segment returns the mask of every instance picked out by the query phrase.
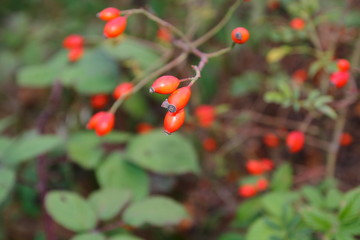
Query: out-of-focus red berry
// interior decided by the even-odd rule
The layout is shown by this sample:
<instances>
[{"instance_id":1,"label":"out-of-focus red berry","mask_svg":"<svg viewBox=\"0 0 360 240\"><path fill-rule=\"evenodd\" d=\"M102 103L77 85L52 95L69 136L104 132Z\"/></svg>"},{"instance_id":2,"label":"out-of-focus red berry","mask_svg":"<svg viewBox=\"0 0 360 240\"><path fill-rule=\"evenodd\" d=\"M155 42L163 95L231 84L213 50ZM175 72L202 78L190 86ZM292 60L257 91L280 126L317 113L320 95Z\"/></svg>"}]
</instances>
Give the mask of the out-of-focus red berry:
<instances>
[{"instance_id":1,"label":"out-of-focus red berry","mask_svg":"<svg viewBox=\"0 0 360 240\"><path fill-rule=\"evenodd\" d=\"M77 47L75 48L71 48L68 53L68 60L71 62L75 62L79 60L83 56L84 52L84 51L83 47Z\"/></svg>"},{"instance_id":2,"label":"out-of-focus red berry","mask_svg":"<svg viewBox=\"0 0 360 240\"><path fill-rule=\"evenodd\" d=\"M271 10L275 10L279 8L280 7L280 3L279 0L269 0L267 3L267 7Z\"/></svg>"},{"instance_id":3,"label":"out-of-focus red berry","mask_svg":"<svg viewBox=\"0 0 360 240\"><path fill-rule=\"evenodd\" d=\"M200 105L195 109L195 113L194 113L196 118L199 123L200 126L206 128L211 126L215 120L216 113L214 107L210 105Z\"/></svg>"},{"instance_id":4,"label":"out-of-focus red berry","mask_svg":"<svg viewBox=\"0 0 360 240\"><path fill-rule=\"evenodd\" d=\"M101 20L108 21L115 19L115 18L120 16L120 10L116 8L112 7L109 7L102 10L102 11L97 14L97 17L101 19Z\"/></svg>"},{"instance_id":5,"label":"out-of-focus red berry","mask_svg":"<svg viewBox=\"0 0 360 240\"><path fill-rule=\"evenodd\" d=\"M263 140L265 145L269 147L274 148L278 146L279 144L279 139L277 135L273 133L268 133L264 135Z\"/></svg>"},{"instance_id":6,"label":"out-of-focus red berry","mask_svg":"<svg viewBox=\"0 0 360 240\"><path fill-rule=\"evenodd\" d=\"M203 147L206 151L211 152L215 151L217 148L217 143L214 138L208 137L209 138L205 138L202 143Z\"/></svg>"},{"instance_id":7,"label":"out-of-focus red berry","mask_svg":"<svg viewBox=\"0 0 360 240\"><path fill-rule=\"evenodd\" d=\"M274 168L274 164L272 160L267 158L264 158L260 159L260 162L265 173L266 172L272 170Z\"/></svg>"},{"instance_id":8,"label":"out-of-focus red berry","mask_svg":"<svg viewBox=\"0 0 360 240\"><path fill-rule=\"evenodd\" d=\"M263 165L260 161L256 160L249 160L246 164L246 168L249 173L253 175L259 175L265 172L264 171Z\"/></svg>"},{"instance_id":9,"label":"out-of-focus red berry","mask_svg":"<svg viewBox=\"0 0 360 240\"><path fill-rule=\"evenodd\" d=\"M171 33L168 29L164 27L160 27L157 32L157 37L162 41L168 43L170 42L172 38L172 34Z\"/></svg>"},{"instance_id":10,"label":"out-of-focus red berry","mask_svg":"<svg viewBox=\"0 0 360 240\"><path fill-rule=\"evenodd\" d=\"M345 86L347 83L350 77L350 76L349 72L343 72L339 71L332 74L331 73L330 79L331 83L337 87L337 88L341 88Z\"/></svg>"},{"instance_id":11,"label":"out-of-focus red berry","mask_svg":"<svg viewBox=\"0 0 360 240\"><path fill-rule=\"evenodd\" d=\"M247 184L243 184L245 185L240 186L238 190L239 195L246 198L252 197L256 195L257 191L256 187L252 185Z\"/></svg>"},{"instance_id":12,"label":"out-of-focus red berry","mask_svg":"<svg viewBox=\"0 0 360 240\"><path fill-rule=\"evenodd\" d=\"M338 59L337 62L337 66L339 70L340 71L344 72L349 71L351 66L349 61L345 59Z\"/></svg>"},{"instance_id":13,"label":"out-of-focus red berry","mask_svg":"<svg viewBox=\"0 0 360 240\"><path fill-rule=\"evenodd\" d=\"M296 82L301 83L305 82L308 76L307 71L303 69L299 69L295 71L292 75L292 79Z\"/></svg>"},{"instance_id":14,"label":"out-of-focus red berry","mask_svg":"<svg viewBox=\"0 0 360 240\"><path fill-rule=\"evenodd\" d=\"M268 180L264 178L261 178L257 180L256 185L258 191L263 191L267 189L269 185L269 184Z\"/></svg>"},{"instance_id":15,"label":"out-of-focus red berry","mask_svg":"<svg viewBox=\"0 0 360 240\"><path fill-rule=\"evenodd\" d=\"M249 31L245 28L241 27L238 27L233 30L231 35L233 42L237 43L238 44L243 44L247 42L250 36L250 35Z\"/></svg>"},{"instance_id":16,"label":"out-of-focus red berry","mask_svg":"<svg viewBox=\"0 0 360 240\"><path fill-rule=\"evenodd\" d=\"M137 126L136 131L137 129L137 133L142 134L147 133L153 130L153 126L151 124L143 122L144 123L139 123Z\"/></svg>"},{"instance_id":17,"label":"out-of-focus red berry","mask_svg":"<svg viewBox=\"0 0 360 240\"><path fill-rule=\"evenodd\" d=\"M108 100L109 100L107 95L105 94L97 94L93 96L92 96L90 100L91 102L92 107L95 109L100 109L105 107L108 102Z\"/></svg>"},{"instance_id":18,"label":"out-of-focus red berry","mask_svg":"<svg viewBox=\"0 0 360 240\"><path fill-rule=\"evenodd\" d=\"M110 112L106 112L102 111L97 113L91 117L87 125L87 128L90 129L94 129L97 135L102 136L107 134L112 131L112 130L114 126L115 118L114 114Z\"/></svg>"},{"instance_id":19,"label":"out-of-focus red berry","mask_svg":"<svg viewBox=\"0 0 360 240\"><path fill-rule=\"evenodd\" d=\"M113 95L114 99L118 99L125 95L129 96L128 95L132 92L134 86L133 83L128 82L124 82L124 83L119 84L115 89L113 93Z\"/></svg>"},{"instance_id":20,"label":"out-of-focus red berry","mask_svg":"<svg viewBox=\"0 0 360 240\"><path fill-rule=\"evenodd\" d=\"M84 39L81 35L73 34L66 37L63 42L63 47L69 49L78 48L82 48L84 44Z\"/></svg>"},{"instance_id":21,"label":"out-of-focus red berry","mask_svg":"<svg viewBox=\"0 0 360 240\"><path fill-rule=\"evenodd\" d=\"M103 32L105 37L109 38L113 38L118 36L122 34L125 31L127 23L127 18L125 17L118 17L116 18L111 20L106 23L104 27L104 31Z\"/></svg>"},{"instance_id":22,"label":"out-of-focus red berry","mask_svg":"<svg viewBox=\"0 0 360 240\"><path fill-rule=\"evenodd\" d=\"M298 131L293 131L288 134L286 141L287 146L290 152L293 153L299 152L303 147L305 142L305 136L302 132Z\"/></svg>"},{"instance_id":23,"label":"out-of-focus red berry","mask_svg":"<svg viewBox=\"0 0 360 240\"><path fill-rule=\"evenodd\" d=\"M295 18L291 20L290 24L291 28L293 28L295 30L301 30L305 28L305 21L303 19L299 18Z\"/></svg>"},{"instance_id":24,"label":"out-of-focus red berry","mask_svg":"<svg viewBox=\"0 0 360 240\"><path fill-rule=\"evenodd\" d=\"M348 133L344 132L344 134L343 132L340 138L340 145L342 146L346 146L350 145L353 141L353 137Z\"/></svg>"}]
</instances>

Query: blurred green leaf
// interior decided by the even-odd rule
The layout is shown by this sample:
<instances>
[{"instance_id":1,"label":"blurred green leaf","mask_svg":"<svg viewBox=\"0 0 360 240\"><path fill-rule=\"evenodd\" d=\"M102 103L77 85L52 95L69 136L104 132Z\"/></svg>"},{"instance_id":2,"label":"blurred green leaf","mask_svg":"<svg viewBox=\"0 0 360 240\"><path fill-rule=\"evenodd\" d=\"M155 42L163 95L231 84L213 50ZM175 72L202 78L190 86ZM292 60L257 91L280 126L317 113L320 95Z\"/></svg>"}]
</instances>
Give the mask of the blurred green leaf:
<instances>
[{"instance_id":1,"label":"blurred green leaf","mask_svg":"<svg viewBox=\"0 0 360 240\"><path fill-rule=\"evenodd\" d=\"M90 196L88 200L97 214L98 219L106 221L111 219L115 217L125 205L130 200L131 196L130 192L117 189L104 189L93 192Z\"/></svg>"},{"instance_id":2,"label":"blurred green leaf","mask_svg":"<svg viewBox=\"0 0 360 240\"><path fill-rule=\"evenodd\" d=\"M245 240L245 237L242 235L238 233L234 232L225 232L227 233L223 233L218 239L219 240Z\"/></svg>"},{"instance_id":3,"label":"blurred green leaf","mask_svg":"<svg viewBox=\"0 0 360 240\"><path fill-rule=\"evenodd\" d=\"M269 240L272 236L279 237L280 239L284 239L282 237L283 233L281 231L275 230L268 226L265 222L264 218L260 218L254 222L250 227L248 231L245 239L248 240Z\"/></svg>"},{"instance_id":4,"label":"blurred green leaf","mask_svg":"<svg viewBox=\"0 0 360 240\"><path fill-rule=\"evenodd\" d=\"M143 119L147 113L147 111L149 108L148 103L146 99L143 94L139 93L137 93L133 95L129 97L130 98L126 100L123 105L123 109L130 115L134 118L141 119Z\"/></svg>"},{"instance_id":5,"label":"blurred green leaf","mask_svg":"<svg viewBox=\"0 0 360 240\"><path fill-rule=\"evenodd\" d=\"M335 189L329 189L331 190L327 191L325 198L325 204L327 208L331 209L335 209L339 207L341 199L342 199L342 193L338 190L334 188Z\"/></svg>"},{"instance_id":6,"label":"blurred green leaf","mask_svg":"<svg viewBox=\"0 0 360 240\"><path fill-rule=\"evenodd\" d=\"M108 239L111 240L142 240L142 238L139 238L135 236L127 234L119 234L114 236L113 236Z\"/></svg>"},{"instance_id":7,"label":"blurred green leaf","mask_svg":"<svg viewBox=\"0 0 360 240\"><path fill-rule=\"evenodd\" d=\"M262 207L271 215L272 215L276 217L281 217L282 220L285 221L293 216L294 212L294 210L291 204L294 200L294 196L291 193L287 192L272 192L267 194L261 199Z\"/></svg>"},{"instance_id":8,"label":"blurred green leaf","mask_svg":"<svg viewBox=\"0 0 360 240\"><path fill-rule=\"evenodd\" d=\"M282 94L278 92L272 91L268 91L270 92L266 92L264 96L264 101L268 103L276 103L280 104L281 103L285 100L285 96Z\"/></svg>"},{"instance_id":9,"label":"blurred green leaf","mask_svg":"<svg viewBox=\"0 0 360 240\"><path fill-rule=\"evenodd\" d=\"M246 227L251 224L261 211L261 206L260 202L258 198L254 198L246 201L240 204L239 205L236 211L236 214L234 219L232 223L233 226L238 228L242 227Z\"/></svg>"},{"instance_id":10,"label":"blurred green leaf","mask_svg":"<svg viewBox=\"0 0 360 240\"><path fill-rule=\"evenodd\" d=\"M164 174L181 174L191 172L198 173L199 171L198 159L194 147L185 138L178 134L168 136L164 133L160 131L154 131L147 134L134 137L129 143L127 150L127 156L130 161L148 170Z\"/></svg>"},{"instance_id":11,"label":"blurred green leaf","mask_svg":"<svg viewBox=\"0 0 360 240\"><path fill-rule=\"evenodd\" d=\"M339 214L339 219L343 224L345 223L349 223L355 220L359 217L360 213L360 192L359 188L356 188L346 194L341 202L341 206Z\"/></svg>"},{"instance_id":12,"label":"blurred green leaf","mask_svg":"<svg viewBox=\"0 0 360 240\"><path fill-rule=\"evenodd\" d=\"M104 156L104 152L100 146L101 141L99 137L93 132L85 131L81 131L71 135L67 143L67 151L69 155L70 159L78 164L82 167L87 169L91 169L95 168Z\"/></svg>"},{"instance_id":13,"label":"blurred green leaf","mask_svg":"<svg viewBox=\"0 0 360 240\"><path fill-rule=\"evenodd\" d=\"M88 231L93 229L96 225L97 220L96 215L94 211L91 207L89 203L79 195L75 193L68 191L51 191L46 195L45 202L45 206L47 211L52 218L59 224L68 229L76 232L83 231Z\"/></svg>"},{"instance_id":14,"label":"blurred green leaf","mask_svg":"<svg viewBox=\"0 0 360 240\"><path fill-rule=\"evenodd\" d=\"M291 188L293 181L293 172L291 166L288 164L283 164L277 169L273 175L271 182L271 188L276 191L287 190Z\"/></svg>"},{"instance_id":15,"label":"blurred green leaf","mask_svg":"<svg viewBox=\"0 0 360 240\"><path fill-rule=\"evenodd\" d=\"M329 106L321 106L323 107L316 109L321 112L327 116L333 119L336 119L338 116L337 112L332 108Z\"/></svg>"},{"instance_id":16,"label":"blurred green leaf","mask_svg":"<svg viewBox=\"0 0 360 240\"><path fill-rule=\"evenodd\" d=\"M232 84L231 88L231 92L232 96L238 97L239 96L243 96L250 93L255 92L256 92L261 86L262 75L260 73L253 71L248 71L244 73L244 74L237 77L231 79Z\"/></svg>"},{"instance_id":17,"label":"blurred green leaf","mask_svg":"<svg viewBox=\"0 0 360 240\"><path fill-rule=\"evenodd\" d=\"M300 213L303 219L308 226L313 229L319 231L326 233L327 232L334 226L336 225L337 220L335 216L329 213L320 210L314 207L310 207L301 210Z\"/></svg>"},{"instance_id":18,"label":"blurred green leaf","mask_svg":"<svg viewBox=\"0 0 360 240\"><path fill-rule=\"evenodd\" d=\"M180 221L189 217L188 214L182 205L169 198L160 196L153 196L134 203L127 208L124 213L123 218L125 222L132 226L138 227L147 224L158 226L177 225Z\"/></svg>"},{"instance_id":19,"label":"blurred green leaf","mask_svg":"<svg viewBox=\"0 0 360 240\"><path fill-rule=\"evenodd\" d=\"M97 180L101 188L109 189L114 188L121 190L127 190L131 192L134 199L137 200L144 198L148 194L149 190L149 178L144 170L126 161L124 156L118 153L114 153L105 159L105 160L96 170L96 174Z\"/></svg>"},{"instance_id":20,"label":"blurred green leaf","mask_svg":"<svg viewBox=\"0 0 360 240\"><path fill-rule=\"evenodd\" d=\"M7 128L12 124L14 123L14 117L12 116L7 116L9 117L2 118L0 121L0 132L4 131Z\"/></svg>"},{"instance_id":21,"label":"blurred green leaf","mask_svg":"<svg viewBox=\"0 0 360 240\"><path fill-rule=\"evenodd\" d=\"M63 141L59 136L53 135L38 135L33 133L29 133L22 136L18 139L13 142L6 151L1 161L2 163L10 165L16 165L25 161L30 160L40 155L50 151L62 145Z\"/></svg>"},{"instance_id":22,"label":"blurred green leaf","mask_svg":"<svg viewBox=\"0 0 360 240\"><path fill-rule=\"evenodd\" d=\"M15 183L15 173L13 170L3 167L0 166L0 204L5 200L8 195L10 191L13 187Z\"/></svg>"},{"instance_id":23,"label":"blurred green leaf","mask_svg":"<svg viewBox=\"0 0 360 240\"><path fill-rule=\"evenodd\" d=\"M322 196L321 192L316 188L312 186L306 186L302 188L302 193L310 205L320 208L324 206L324 200L325 200Z\"/></svg>"},{"instance_id":24,"label":"blurred green leaf","mask_svg":"<svg viewBox=\"0 0 360 240\"><path fill-rule=\"evenodd\" d=\"M266 58L268 63L274 63L278 62L288 54L291 53L292 49L292 47L288 46L280 46L282 47L271 48L269 52L267 53Z\"/></svg>"},{"instance_id":25,"label":"blurred green leaf","mask_svg":"<svg viewBox=\"0 0 360 240\"><path fill-rule=\"evenodd\" d=\"M82 233L84 234L79 234L72 237L70 240L104 240L106 239L104 235L100 233Z\"/></svg>"}]
</instances>

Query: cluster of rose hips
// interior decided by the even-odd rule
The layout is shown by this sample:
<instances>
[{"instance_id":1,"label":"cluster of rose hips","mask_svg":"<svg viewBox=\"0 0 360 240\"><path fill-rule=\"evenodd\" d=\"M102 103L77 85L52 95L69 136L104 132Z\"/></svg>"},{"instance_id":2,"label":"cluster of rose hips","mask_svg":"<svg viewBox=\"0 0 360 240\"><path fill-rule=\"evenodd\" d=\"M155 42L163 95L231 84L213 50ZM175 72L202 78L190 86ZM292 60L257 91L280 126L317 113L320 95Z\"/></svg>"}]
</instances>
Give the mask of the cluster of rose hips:
<instances>
[{"instance_id":1,"label":"cluster of rose hips","mask_svg":"<svg viewBox=\"0 0 360 240\"><path fill-rule=\"evenodd\" d=\"M127 17L125 16L120 16L121 11L116 8L111 7L107 8L106 8L97 14L97 17L101 19L102 20L107 22L104 27L103 32L104 36L107 38L114 38L122 34L125 30L127 23Z\"/></svg>"},{"instance_id":2,"label":"cluster of rose hips","mask_svg":"<svg viewBox=\"0 0 360 240\"><path fill-rule=\"evenodd\" d=\"M84 50L84 39L81 35L73 34L68 36L63 40L63 47L69 50L68 55L68 59L70 62L74 62L78 60L83 56Z\"/></svg>"},{"instance_id":3,"label":"cluster of rose hips","mask_svg":"<svg viewBox=\"0 0 360 240\"><path fill-rule=\"evenodd\" d=\"M241 185L238 190L239 195L243 197L250 197L254 196L259 192L267 190L269 184L268 180L262 175L270 171L274 168L274 164L272 160L267 158L262 158L264 159L256 160L249 160L246 164L246 168L248 172L252 175L259 176L256 180L256 182L251 184L249 183Z\"/></svg>"},{"instance_id":4,"label":"cluster of rose hips","mask_svg":"<svg viewBox=\"0 0 360 240\"><path fill-rule=\"evenodd\" d=\"M348 60L344 59L341 59L337 60L337 65L338 71L337 71L332 74L331 73L330 79L331 83L337 87L337 88L341 88L345 86L347 83L350 77L350 75L349 71L351 66Z\"/></svg>"},{"instance_id":5,"label":"cluster of rose hips","mask_svg":"<svg viewBox=\"0 0 360 240\"><path fill-rule=\"evenodd\" d=\"M303 148L305 141L305 136L303 132L299 131L292 131L287 134L286 139L286 144L288 149L290 153L294 153L298 152ZM272 148L279 146L280 142L280 141L277 135L273 133L268 133L264 135L263 140L264 144L269 147Z\"/></svg>"}]
</instances>

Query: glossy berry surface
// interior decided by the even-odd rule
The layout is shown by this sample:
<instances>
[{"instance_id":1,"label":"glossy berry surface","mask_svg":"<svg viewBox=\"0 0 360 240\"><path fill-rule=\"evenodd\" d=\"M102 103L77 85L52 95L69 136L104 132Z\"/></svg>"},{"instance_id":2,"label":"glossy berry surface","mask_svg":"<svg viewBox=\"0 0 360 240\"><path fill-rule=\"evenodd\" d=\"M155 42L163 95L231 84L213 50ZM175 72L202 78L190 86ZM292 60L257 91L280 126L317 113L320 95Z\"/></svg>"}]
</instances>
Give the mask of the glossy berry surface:
<instances>
[{"instance_id":1,"label":"glossy berry surface","mask_svg":"<svg viewBox=\"0 0 360 240\"><path fill-rule=\"evenodd\" d=\"M295 153L300 151L303 147L305 142L305 136L302 132L298 131L293 131L289 133L286 139L286 143L288 148L291 153Z\"/></svg>"},{"instance_id":2,"label":"glossy berry surface","mask_svg":"<svg viewBox=\"0 0 360 240\"><path fill-rule=\"evenodd\" d=\"M250 35L247 29L242 27L238 27L233 30L231 35L232 37L233 42L237 43L238 44L243 44L247 42L250 36Z\"/></svg>"},{"instance_id":3,"label":"glossy berry surface","mask_svg":"<svg viewBox=\"0 0 360 240\"><path fill-rule=\"evenodd\" d=\"M91 117L87 125L87 128L90 129L94 129L96 133L98 136L102 136L107 134L112 131L113 127L114 127L115 117L113 113L107 112L103 112L103 111L97 113Z\"/></svg>"},{"instance_id":4,"label":"glossy berry surface","mask_svg":"<svg viewBox=\"0 0 360 240\"><path fill-rule=\"evenodd\" d=\"M105 24L103 34L104 32L104 36L108 38L112 38L116 37L120 35L124 32L125 29L127 24L127 20L126 17L118 17L116 18L111 20Z\"/></svg>"},{"instance_id":5,"label":"glossy berry surface","mask_svg":"<svg viewBox=\"0 0 360 240\"><path fill-rule=\"evenodd\" d=\"M344 72L349 71L351 66L349 61L345 59L338 59L337 62L337 66L339 70L340 71Z\"/></svg>"},{"instance_id":6,"label":"glossy berry surface","mask_svg":"<svg viewBox=\"0 0 360 240\"><path fill-rule=\"evenodd\" d=\"M169 135L174 132L178 130L183 124L185 120L185 113L184 109L182 109L177 112L173 113L171 112L167 112L164 119L164 132Z\"/></svg>"},{"instance_id":7,"label":"glossy berry surface","mask_svg":"<svg viewBox=\"0 0 360 240\"><path fill-rule=\"evenodd\" d=\"M202 142L202 145L205 150L209 152L213 152L216 151L217 147L217 143L214 138L208 137L209 138L205 138Z\"/></svg>"},{"instance_id":8,"label":"glossy berry surface","mask_svg":"<svg viewBox=\"0 0 360 240\"><path fill-rule=\"evenodd\" d=\"M280 143L279 139L276 134L272 133L268 133L264 135L263 140L265 145L271 148L275 148L275 147L279 146L279 141Z\"/></svg>"},{"instance_id":9,"label":"glossy berry surface","mask_svg":"<svg viewBox=\"0 0 360 240\"><path fill-rule=\"evenodd\" d=\"M216 114L215 109L213 106L209 105L201 105L196 108L194 113L197 120L200 126L206 128L211 126L215 120Z\"/></svg>"},{"instance_id":10,"label":"glossy berry surface","mask_svg":"<svg viewBox=\"0 0 360 240\"><path fill-rule=\"evenodd\" d=\"M149 91L151 93L169 94L173 93L176 90L180 83L179 79L173 76L169 75L165 75L165 76L160 77L154 81L154 82L150 88Z\"/></svg>"},{"instance_id":11,"label":"glossy berry surface","mask_svg":"<svg viewBox=\"0 0 360 240\"><path fill-rule=\"evenodd\" d=\"M112 7L111 7L103 9L101 12L100 11L97 15L98 18L105 21L109 21L114 19L120 16L120 10L116 8Z\"/></svg>"},{"instance_id":12,"label":"glossy berry surface","mask_svg":"<svg viewBox=\"0 0 360 240\"><path fill-rule=\"evenodd\" d=\"M184 108L187 104L191 96L191 88L187 86L185 87L183 87L176 90L171 94L167 100L168 100L168 108L167 106L168 111L173 112L173 113L178 111Z\"/></svg>"},{"instance_id":13,"label":"glossy berry surface","mask_svg":"<svg viewBox=\"0 0 360 240\"><path fill-rule=\"evenodd\" d=\"M113 93L113 95L114 99L118 99L123 96L126 95L130 94L133 89L134 85L132 83L128 82L124 82L124 83L119 84L115 89Z\"/></svg>"},{"instance_id":14,"label":"glossy berry surface","mask_svg":"<svg viewBox=\"0 0 360 240\"><path fill-rule=\"evenodd\" d=\"M264 171L264 170L263 166L261 162L256 160L249 160L246 164L246 168L249 173L253 175L259 175L263 173Z\"/></svg>"},{"instance_id":15,"label":"glossy berry surface","mask_svg":"<svg viewBox=\"0 0 360 240\"><path fill-rule=\"evenodd\" d=\"M340 145L342 146L346 146L350 145L353 141L353 136L352 138L351 134L347 133L342 133L341 137L340 138Z\"/></svg>"},{"instance_id":16,"label":"glossy berry surface","mask_svg":"<svg viewBox=\"0 0 360 240\"><path fill-rule=\"evenodd\" d=\"M68 55L68 60L71 62L75 62L82 58L83 54L84 54L84 50L83 47L75 47L77 48L73 48L69 50Z\"/></svg>"},{"instance_id":17,"label":"glossy berry surface","mask_svg":"<svg viewBox=\"0 0 360 240\"><path fill-rule=\"evenodd\" d=\"M290 24L291 28L293 28L295 30L301 30L305 28L305 21L303 19L299 18L295 18L291 20Z\"/></svg>"},{"instance_id":18,"label":"glossy berry surface","mask_svg":"<svg viewBox=\"0 0 360 240\"><path fill-rule=\"evenodd\" d=\"M269 184L268 180L264 178L261 178L257 180L256 185L258 191L263 191L267 189L269 185Z\"/></svg>"},{"instance_id":19,"label":"glossy berry surface","mask_svg":"<svg viewBox=\"0 0 360 240\"><path fill-rule=\"evenodd\" d=\"M256 195L257 191L256 187L252 185L246 184L241 186L240 186L238 190L239 195L246 198L252 197Z\"/></svg>"},{"instance_id":20,"label":"glossy berry surface","mask_svg":"<svg viewBox=\"0 0 360 240\"><path fill-rule=\"evenodd\" d=\"M91 106L95 109L100 109L105 107L108 102L108 96L105 94L98 94L93 96L92 96L90 100L91 104Z\"/></svg>"},{"instance_id":21,"label":"glossy berry surface","mask_svg":"<svg viewBox=\"0 0 360 240\"><path fill-rule=\"evenodd\" d=\"M84 39L81 35L73 34L66 37L63 42L63 47L68 49L79 48L83 47L84 43Z\"/></svg>"},{"instance_id":22,"label":"glossy berry surface","mask_svg":"<svg viewBox=\"0 0 360 240\"><path fill-rule=\"evenodd\" d=\"M337 87L337 88L341 88L345 86L347 83L350 77L350 76L349 72L343 72L339 71L334 73L330 76L330 79L331 83Z\"/></svg>"}]
</instances>

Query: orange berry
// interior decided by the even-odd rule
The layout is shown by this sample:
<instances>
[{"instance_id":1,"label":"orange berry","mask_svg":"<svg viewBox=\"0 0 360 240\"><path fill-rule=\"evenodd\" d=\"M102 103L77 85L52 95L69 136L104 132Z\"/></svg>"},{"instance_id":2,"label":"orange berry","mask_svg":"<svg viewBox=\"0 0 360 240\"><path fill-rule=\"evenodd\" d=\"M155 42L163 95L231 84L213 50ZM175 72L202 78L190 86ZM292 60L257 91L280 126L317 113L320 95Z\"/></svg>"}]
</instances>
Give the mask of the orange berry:
<instances>
[{"instance_id":1,"label":"orange berry","mask_svg":"<svg viewBox=\"0 0 360 240\"><path fill-rule=\"evenodd\" d=\"M295 30L301 30L305 28L305 21L303 19L299 18L295 18L291 20L290 24L291 28L293 28Z\"/></svg>"},{"instance_id":2,"label":"orange berry","mask_svg":"<svg viewBox=\"0 0 360 240\"><path fill-rule=\"evenodd\" d=\"M278 146L279 144L279 138L274 134L272 133L268 133L264 135L263 140L265 145L269 147L274 148Z\"/></svg>"},{"instance_id":3,"label":"orange berry","mask_svg":"<svg viewBox=\"0 0 360 240\"><path fill-rule=\"evenodd\" d=\"M259 175L263 173L264 171L263 165L260 161L254 160L249 160L246 164L246 168L249 173L253 175Z\"/></svg>"},{"instance_id":4,"label":"orange berry","mask_svg":"<svg viewBox=\"0 0 360 240\"><path fill-rule=\"evenodd\" d=\"M68 59L70 62L74 62L80 60L84 53L84 51L83 47L77 47L75 48L71 48L68 53Z\"/></svg>"},{"instance_id":5,"label":"orange berry","mask_svg":"<svg viewBox=\"0 0 360 240\"><path fill-rule=\"evenodd\" d=\"M132 92L133 88L134 85L132 83L128 82L124 82L124 83L119 84L115 89L113 93L113 95L114 99L118 99L125 95L127 95L127 96Z\"/></svg>"},{"instance_id":6,"label":"orange berry","mask_svg":"<svg viewBox=\"0 0 360 240\"><path fill-rule=\"evenodd\" d=\"M346 146L350 145L353 141L353 137L348 133L344 132L344 134L343 132L340 138L340 145L342 146Z\"/></svg>"},{"instance_id":7,"label":"orange berry","mask_svg":"<svg viewBox=\"0 0 360 240\"><path fill-rule=\"evenodd\" d=\"M257 191L256 187L252 185L246 184L241 186L240 186L238 190L239 195L246 198L252 197L256 195Z\"/></svg>"},{"instance_id":8,"label":"orange berry","mask_svg":"<svg viewBox=\"0 0 360 240\"><path fill-rule=\"evenodd\" d=\"M101 12L100 11L97 15L97 17L101 19L101 20L108 21L115 19L115 18L120 16L120 10L116 8L112 7L111 7L103 9Z\"/></svg>"},{"instance_id":9,"label":"orange berry","mask_svg":"<svg viewBox=\"0 0 360 240\"><path fill-rule=\"evenodd\" d=\"M238 44L242 44L248 41L250 35L247 29L242 27L238 27L233 30L231 35L232 37L233 42L237 43Z\"/></svg>"},{"instance_id":10,"label":"orange berry","mask_svg":"<svg viewBox=\"0 0 360 240\"><path fill-rule=\"evenodd\" d=\"M210 127L213 123L215 119L215 113L216 115L215 109L213 106L209 105L199 105L195 110L195 115L198 121L200 126L206 128L206 127Z\"/></svg>"},{"instance_id":11,"label":"orange berry","mask_svg":"<svg viewBox=\"0 0 360 240\"><path fill-rule=\"evenodd\" d=\"M187 104L191 96L191 88L188 86L184 87L183 87L176 90L171 94L167 100L168 103L167 110L173 113L178 111L184 108Z\"/></svg>"},{"instance_id":12,"label":"orange berry","mask_svg":"<svg viewBox=\"0 0 360 240\"><path fill-rule=\"evenodd\" d=\"M170 94L174 92L176 90L180 83L179 79L173 76L169 75L165 75L156 79L152 85L149 90L150 93L154 93L154 92L162 94Z\"/></svg>"},{"instance_id":13,"label":"orange berry","mask_svg":"<svg viewBox=\"0 0 360 240\"><path fill-rule=\"evenodd\" d=\"M160 27L157 32L157 36L161 41L166 42L170 42L172 38L172 34L171 33L168 29L164 27Z\"/></svg>"},{"instance_id":14,"label":"orange berry","mask_svg":"<svg viewBox=\"0 0 360 240\"><path fill-rule=\"evenodd\" d=\"M349 71L351 66L349 61L345 59L338 59L337 62L337 66L339 70L340 71L344 72Z\"/></svg>"},{"instance_id":15,"label":"orange berry","mask_svg":"<svg viewBox=\"0 0 360 240\"><path fill-rule=\"evenodd\" d=\"M66 37L63 42L63 47L69 49L75 48L79 48L83 47L84 43L84 39L81 35L73 34Z\"/></svg>"},{"instance_id":16,"label":"orange berry","mask_svg":"<svg viewBox=\"0 0 360 240\"><path fill-rule=\"evenodd\" d=\"M177 112L173 113L171 112L167 112L164 119L164 132L169 135L174 132L178 130L183 124L185 120L185 113L184 109L182 109Z\"/></svg>"},{"instance_id":17,"label":"orange berry","mask_svg":"<svg viewBox=\"0 0 360 240\"><path fill-rule=\"evenodd\" d=\"M104 32L104 36L108 38L113 38L118 36L122 34L124 31L126 27L127 23L127 18L125 17L118 17L111 20L105 24L103 34Z\"/></svg>"},{"instance_id":18,"label":"orange berry","mask_svg":"<svg viewBox=\"0 0 360 240\"><path fill-rule=\"evenodd\" d=\"M204 149L209 152L214 152L217 148L217 144L214 138L209 137L205 139L204 139L202 143Z\"/></svg>"},{"instance_id":19,"label":"orange berry","mask_svg":"<svg viewBox=\"0 0 360 240\"><path fill-rule=\"evenodd\" d=\"M298 131L293 131L288 134L286 141L287 146L290 152L293 153L299 152L303 147L305 142L305 136L302 132Z\"/></svg>"},{"instance_id":20,"label":"orange berry","mask_svg":"<svg viewBox=\"0 0 360 240\"><path fill-rule=\"evenodd\" d=\"M92 95L90 102L91 100L91 104L94 109L99 109L105 107L108 102L108 96L105 94L98 94L93 96Z\"/></svg>"},{"instance_id":21,"label":"orange berry","mask_svg":"<svg viewBox=\"0 0 360 240\"><path fill-rule=\"evenodd\" d=\"M103 111L97 113L91 117L87 125L87 128L90 129L94 129L97 134L97 135L102 136L107 134L112 131L113 127L114 127L115 117L113 113L109 112L103 112Z\"/></svg>"}]
</instances>

